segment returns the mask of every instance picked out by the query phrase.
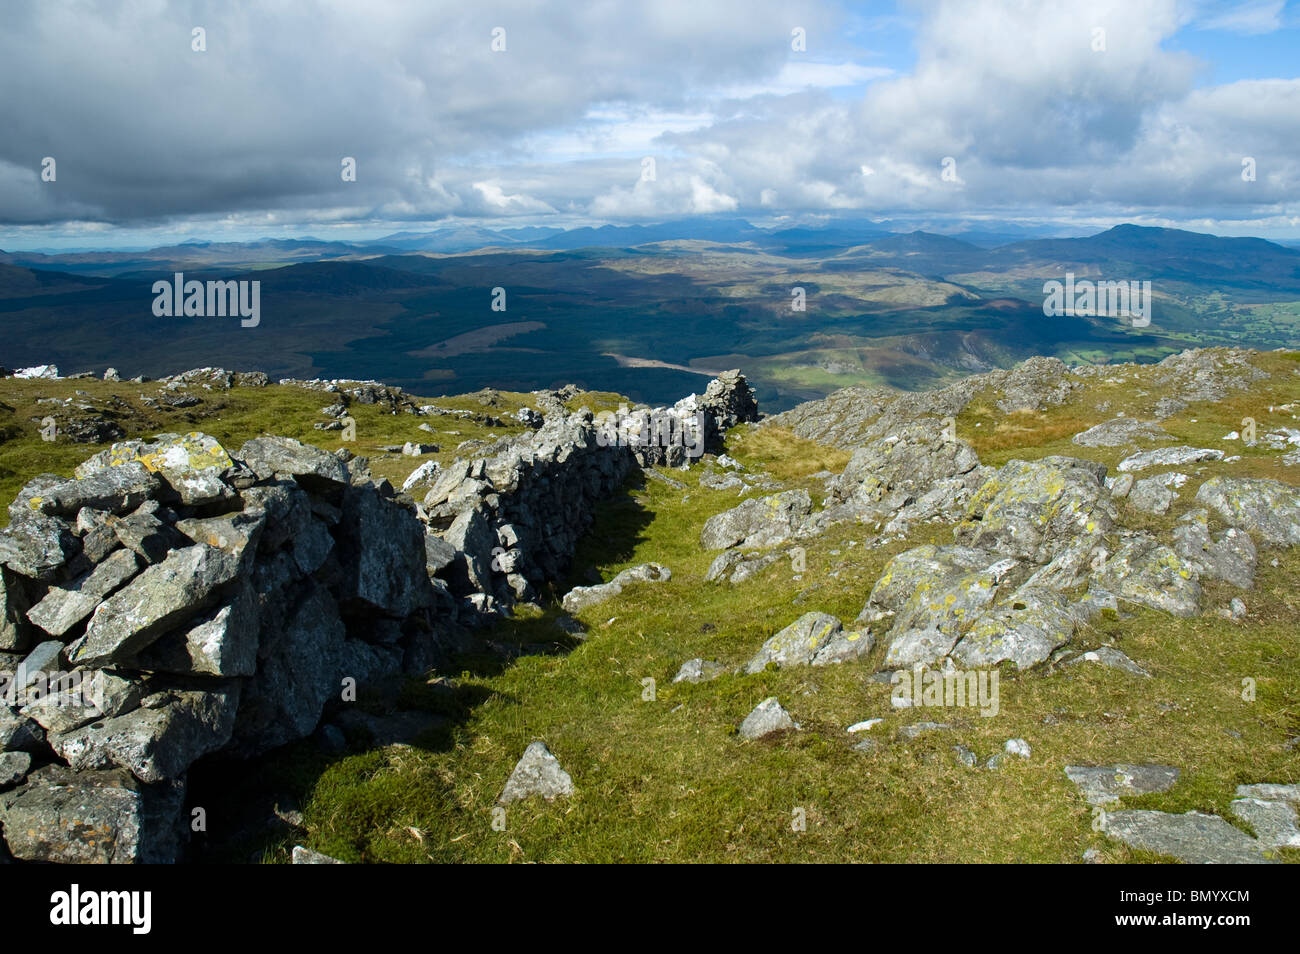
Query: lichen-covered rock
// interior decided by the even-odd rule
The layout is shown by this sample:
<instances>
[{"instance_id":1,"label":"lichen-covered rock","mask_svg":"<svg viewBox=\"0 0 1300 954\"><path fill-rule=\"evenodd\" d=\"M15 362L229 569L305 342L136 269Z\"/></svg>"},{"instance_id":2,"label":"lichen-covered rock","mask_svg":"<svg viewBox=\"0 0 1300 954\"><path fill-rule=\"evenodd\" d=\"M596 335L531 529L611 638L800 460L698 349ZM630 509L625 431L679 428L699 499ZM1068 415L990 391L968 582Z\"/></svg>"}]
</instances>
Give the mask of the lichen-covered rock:
<instances>
[{"instance_id":1,"label":"lichen-covered rock","mask_svg":"<svg viewBox=\"0 0 1300 954\"><path fill-rule=\"evenodd\" d=\"M1092 579L1096 585L1124 600L1184 618L1197 615L1200 611L1201 591L1195 568L1180 558L1174 550L1147 535L1139 534L1127 540L1093 572Z\"/></svg>"},{"instance_id":2,"label":"lichen-covered rock","mask_svg":"<svg viewBox=\"0 0 1300 954\"><path fill-rule=\"evenodd\" d=\"M768 547L783 543L795 536L812 509L811 499L806 491L799 489L763 498L752 498L732 509L710 517L701 532L700 543L702 548L709 550L743 547L749 548Z\"/></svg>"},{"instance_id":3,"label":"lichen-covered rock","mask_svg":"<svg viewBox=\"0 0 1300 954\"><path fill-rule=\"evenodd\" d=\"M268 479L277 474L292 476L307 489L326 491L349 486L350 482L346 466L337 455L286 437L268 436L251 439L241 447L238 456L260 479Z\"/></svg>"},{"instance_id":4,"label":"lichen-covered rock","mask_svg":"<svg viewBox=\"0 0 1300 954\"><path fill-rule=\"evenodd\" d=\"M829 487L831 500L837 504L852 503L863 510L896 494L903 499L921 497L940 482L969 474L979 466L979 458L967 442L947 437L944 424L939 418L909 423L887 436L874 441L856 451L842 473Z\"/></svg>"},{"instance_id":5,"label":"lichen-covered rock","mask_svg":"<svg viewBox=\"0 0 1300 954\"><path fill-rule=\"evenodd\" d=\"M1227 524L1247 530L1254 536L1273 544L1284 545L1300 545L1300 489L1272 480L1215 476L1206 480L1196 493L1196 501L1212 510Z\"/></svg>"},{"instance_id":6,"label":"lichen-covered rock","mask_svg":"<svg viewBox=\"0 0 1300 954\"><path fill-rule=\"evenodd\" d=\"M158 477L138 461L129 461L119 465L104 469L85 477L62 482L29 499L29 506L47 515L67 517L74 516L84 507L120 514L134 509L158 493L161 485Z\"/></svg>"},{"instance_id":7,"label":"lichen-covered rock","mask_svg":"<svg viewBox=\"0 0 1300 954\"><path fill-rule=\"evenodd\" d=\"M0 795L0 821L9 850L17 858L28 861L70 864L175 863L179 857L183 830L180 825L184 787L178 783L144 785L123 769L79 772L53 763L31 773L21 787Z\"/></svg>"},{"instance_id":8,"label":"lichen-covered rock","mask_svg":"<svg viewBox=\"0 0 1300 954\"><path fill-rule=\"evenodd\" d=\"M147 568L124 588L100 604L91 617L84 636L70 646L67 654L74 663L85 666L101 666L128 659L138 653L169 629L183 622L211 604L216 599L219 589L234 578L238 570L238 560L221 550L202 543L172 552L162 563Z\"/></svg>"},{"instance_id":9,"label":"lichen-covered rock","mask_svg":"<svg viewBox=\"0 0 1300 954\"><path fill-rule=\"evenodd\" d=\"M1077 615L1065 598L1049 589L1021 589L1010 599L983 614L962 636L950 654L960 665L971 668L993 666L1004 661L1014 662L1018 669L1026 669L1047 661L1055 650L1069 641L1077 627Z\"/></svg>"},{"instance_id":10,"label":"lichen-covered rock","mask_svg":"<svg viewBox=\"0 0 1300 954\"><path fill-rule=\"evenodd\" d=\"M29 610L28 619L50 636L62 636L92 613L97 605L136 574L140 565L135 553L128 550L118 550L89 572L67 583L52 586L44 598Z\"/></svg>"},{"instance_id":11,"label":"lichen-covered rock","mask_svg":"<svg viewBox=\"0 0 1300 954\"><path fill-rule=\"evenodd\" d=\"M221 748L230 740L239 698L239 683L232 683L210 691L194 690L164 692L143 700L141 706L123 715L97 721L50 739L52 745L74 770L97 770L116 766L127 769L143 782L153 783L180 778L195 760Z\"/></svg>"},{"instance_id":12,"label":"lichen-covered rock","mask_svg":"<svg viewBox=\"0 0 1300 954\"><path fill-rule=\"evenodd\" d=\"M1118 515L1103 482L1105 466L1072 458L1050 457L1030 462L1014 460L1007 463L977 491L967 509L964 520L954 531L958 542L1045 564L1063 549L1076 543L1078 537L1099 537L1112 529Z\"/></svg>"},{"instance_id":13,"label":"lichen-covered rock","mask_svg":"<svg viewBox=\"0 0 1300 954\"><path fill-rule=\"evenodd\" d=\"M857 622L876 628L876 621L894 616L886 637L890 640L885 666L894 667L933 662L947 655L960 637L994 600L1003 579L1019 562L988 551L966 547L925 545L905 552L892 559L873 588Z\"/></svg>"},{"instance_id":14,"label":"lichen-covered rock","mask_svg":"<svg viewBox=\"0 0 1300 954\"><path fill-rule=\"evenodd\" d=\"M1211 536L1208 527L1208 514L1204 509L1186 514L1173 529L1174 548L1179 557L1203 578L1220 579L1246 590L1252 586L1257 560L1257 551L1249 533L1232 526Z\"/></svg>"},{"instance_id":15,"label":"lichen-covered rock","mask_svg":"<svg viewBox=\"0 0 1300 954\"><path fill-rule=\"evenodd\" d=\"M870 633L858 631L845 633L839 618L823 613L811 612L805 614L766 641L762 647L746 666L744 671L750 674L760 672L771 662L780 667L799 665L825 665L863 657L871 651L873 640Z\"/></svg>"}]
</instances>

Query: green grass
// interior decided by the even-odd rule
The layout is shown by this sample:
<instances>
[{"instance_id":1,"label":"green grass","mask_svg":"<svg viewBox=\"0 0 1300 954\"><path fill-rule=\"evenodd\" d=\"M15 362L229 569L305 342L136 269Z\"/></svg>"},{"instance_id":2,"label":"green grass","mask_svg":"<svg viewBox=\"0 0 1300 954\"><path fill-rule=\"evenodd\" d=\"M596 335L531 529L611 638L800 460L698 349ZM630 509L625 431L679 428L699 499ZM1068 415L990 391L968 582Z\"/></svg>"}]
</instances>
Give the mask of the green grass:
<instances>
[{"instance_id":1,"label":"green grass","mask_svg":"<svg viewBox=\"0 0 1300 954\"><path fill-rule=\"evenodd\" d=\"M1243 595L1251 615L1240 625L1212 614L1238 592L1223 584L1205 584L1206 616L1186 621L1146 610L1108 614L1075 638L1077 649L1114 644L1154 675L1149 681L1087 664L1053 673L1001 671L1001 712L985 719L975 710L892 710L889 685L869 681L886 652L883 639L864 663L725 676L699 685L670 683L682 661L698 655L738 667L772 634L809 610L825 611L851 622L889 558L919 543L952 541L951 526L926 526L879 550L866 550L867 528L844 524L807 543L807 570L799 577L784 560L739 586L702 582L713 555L697 546L703 521L738 502L735 493L701 489L700 468L671 473L686 489L646 480L605 503L574 561L570 584L653 559L673 569L670 583L637 585L579 615L590 631L565 654L526 656L507 667L471 656L451 668L456 694L451 726L416 743L326 757L305 740L243 768L225 790L243 796L255 790L285 793L302 806L304 831L229 840L213 857L283 862L300 842L350 862L592 862L631 861L1077 862L1088 847L1110 862L1156 862L1093 832L1091 811L1062 772L1071 763L1169 762L1184 772L1171 792L1129 800L1130 806L1224 814L1238 783L1300 781L1296 754L1283 746L1300 732L1299 553L1261 546L1256 587ZM1116 388L1100 384L1041 414L1000 415L992 398L976 400L958 419L958 435L973 441L986 464L1057 453L1117 463L1122 451L1077 448L1068 437L1138 400L1139 382ZM1164 424L1179 439L1246 455L1241 463L1199 466L1169 516L1125 521L1163 534L1191 503L1199 477L1222 471L1296 481L1270 452L1215 442L1249 413L1269 427L1268 404L1296 398L1293 356L1261 355L1275 377L1218 405L1193 406ZM814 472L840 469L850 456L771 428L739 428L727 449L748 468L821 496ZM337 447L310 428L322 396L275 388L255 393L232 392L208 431L233 442L266 429ZM493 830L493 804L524 747L543 739L575 781L576 795L553 803L533 800L507 808L504 831ZM92 449L43 448L24 435L3 447L6 465L19 475L46 468L66 472ZM741 742L735 728L755 704L775 694L803 728L758 742ZM387 416L356 409L362 446L419 438L418 418ZM553 607L500 625L492 638L522 644L562 641ZM1000 771L967 769L955 760L951 746L964 743L985 760L1017 736L1031 743L1031 760L1009 759ZM886 721L867 734L881 743L872 753L854 751L846 726L876 716ZM417 680L402 688L408 707L446 706L445 697ZM947 721L953 730L895 743L898 727L921 720ZM617 406L617 395L583 396L576 404ZM808 830L792 831L795 808L804 810ZM1258 685L1254 702L1241 698L1246 677ZM222 822L215 812L210 841L222 844ZM654 699L646 699L645 679L655 680ZM475 406L464 396L447 406Z\"/></svg>"}]
</instances>

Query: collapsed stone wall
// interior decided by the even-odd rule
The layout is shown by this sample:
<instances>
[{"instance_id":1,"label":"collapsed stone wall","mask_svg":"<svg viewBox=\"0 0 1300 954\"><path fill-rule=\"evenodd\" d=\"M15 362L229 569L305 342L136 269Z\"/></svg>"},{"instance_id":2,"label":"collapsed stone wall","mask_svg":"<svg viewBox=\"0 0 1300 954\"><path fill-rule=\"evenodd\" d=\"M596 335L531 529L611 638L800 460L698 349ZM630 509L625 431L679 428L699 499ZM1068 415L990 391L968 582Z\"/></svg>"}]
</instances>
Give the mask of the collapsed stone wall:
<instances>
[{"instance_id":1,"label":"collapsed stone wall","mask_svg":"<svg viewBox=\"0 0 1300 954\"><path fill-rule=\"evenodd\" d=\"M654 443L648 425L640 442L635 439L637 426L671 418L677 422L654 433L681 435L702 428L689 442L700 453L719 450L723 433L737 423L757 421L758 412L752 389L739 371L729 371L710 382L703 396L690 395L671 408L637 409L612 429L587 409L569 415L557 404L548 407L541 429L497 442L491 456L456 462L441 472L424 497L421 512L430 532L427 543L430 574L445 582L452 595L470 603L471 612L491 611L516 601L534 601L542 584L558 579L570 563L577 542L593 521L595 504L611 495L637 466L688 466L691 460L682 443Z\"/></svg>"}]
</instances>

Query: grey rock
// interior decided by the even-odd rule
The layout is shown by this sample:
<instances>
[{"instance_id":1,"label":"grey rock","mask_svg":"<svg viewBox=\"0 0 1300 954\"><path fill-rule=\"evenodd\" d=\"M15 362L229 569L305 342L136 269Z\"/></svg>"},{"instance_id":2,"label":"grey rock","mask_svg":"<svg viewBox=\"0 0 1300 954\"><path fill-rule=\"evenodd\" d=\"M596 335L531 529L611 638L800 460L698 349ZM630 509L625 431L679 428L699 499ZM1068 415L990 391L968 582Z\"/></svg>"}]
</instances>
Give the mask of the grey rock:
<instances>
[{"instance_id":1,"label":"grey rock","mask_svg":"<svg viewBox=\"0 0 1300 954\"><path fill-rule=\"evenodd\" d=\"M797 728L797 725L781 705L776 697L769 697L757 705L742 722L739 728L739 735L745 740L756 740L780 731Z\"/></svg>"},{"instance_id":2,"label":"grey rock","mask_svg":"<svg viewBox=\"0 0 1300 954\"><path fill-rule=\"evenodd\" d=\"M423 484L436 482L441 472L441 465L436 461L431 460L420 464L404 481L400 488L405 493Z\"/></svg>"},{"instance_id":3,"label":"grey rock","mask_svg":"<svg viewBox=\"0 0 1300 954\"><path fill-rule=\"evenodd\" d=\"M1132 474L1121 474L1114 478L1106 478L1106 484L1113 498L1120 499L1127 497L1134 485L1135 479Z\"/></svg>"},{"instance_id":4,"label":"grey rock","mask_svg":"<svg viewBox=\"0 0 1300 954\"><path fill-rule=\"evenodd\" d=\"M11 505L12 520L9 527L0 531L0 563L18 575L40 581L52 581L72 557L78 554L79 544L68 523L61 519L29 510L21 510L15 514Z\"/></svg>"},{"instance_id":5,"label":"grey rock","mask_svg":"<svg viewBox=\"0 0 1300 954\"><path fill-rule=\"evenodd\" d=\"M923 735L939 731L945 731L951 728L948 724L926 721L922 721L898 728L896 738L901 741L912 741Z\"/></svg>"},{"instance_id":6,"label":"grey rock","mask_svg":"<svg viewBox=\"0 0 1300 954\"><path fill-rule=\"evenodd\" d=\"M811 612L805 614L766 641L760 650L747 664L744 671L751 674L761 672L770 662L782 667L796 665L823 665L842 662L863 657L872 650L873 640L869 632L844 633L840 619L827 614Z\"/></svg>"},{"instance_id":7,"label":"grey rock","mask_svg":"<svg viewBox=\"0 0 1300 954\"><path fill-rule=\"evenodd\" d=\"M1050 457L1031 462L1012 460L978 489L966 511L964 522L953 531L959 543L1045 564L1081 537L1097 537L1112 530L1118 515L1103 482L1105 467L1095 463L1072 458Z\"/></svg>"},{"instance_id":8,"label":"grey rock","mask_svg":"<svg viewBox=\"0 0 1300 954\"><path fill-rule=\"evenodd\" d=\"M1095 806L1102 806L1117 803L1121 797L1167 791L1177 782L1180 776L1180 770L1173 766L1153 764L1118 764L1098 767L1082 766L1065 766L1065 774L1078 788L1088 803Z\"/></svg>"},{"instance_id":9,"label":"grey rock","mask_svg":"<svg viewBox=\"0 0 1300 954\"><path fill-rule=\"evenodd\" d=\"M1261 854L1261 844L1217 816L1194 812L1178 815L1154 811L1123 810L1102 815L1102 830L1109 836L1133 848L1168 856L1188 864L1254 864L1271 863Z\"/></svg>"},{"instance_id":10,"label":"grey rock","mask_svg":"<svg viewBox=\"0 0 1300 954\"><path fill-rule=\"evenodd\" d=\"M75 672L76 680L64 678L59 685L51 685L47 694L25 705L21 710L21 714L35 721L51 736L71 731L97 719L125 714L138 706L145 692L140 681L126 678L106 670Z\"/></svg>"},{"instance_id":11,"label":"grey rock","mask_svg":"<svg viewBox=\"0 0 1300 954\"><path fill-rule=\"evenodd\" d=\"M1268 799L1253 797L1238 797L1231 802L1230 809L1235 816L1248 824L1254 830L1257 841L1264 849L1273 849L1281 847L1300 848L1300 827L1297 823L1297 814L1294 802L1300 799Z\"/></svg>"},{"instance_id":12,"label":"grey rock","mask_svg":"<svg viewBox=\"0 0 1300 954\"><path fill-rule=\"evenodd\" d=\"M947 491L942 496L942 507L935 509L953 513L965 503L965 492L978 485L979 458L967 442L946 437L943 423L938 417L909 423L857 450L841 475L828 486L831 503L846 507L860 518L887 516L894 504L919 499L942 483Z\"/></svg>"},{"instance_id":13,"label":"grey rock","mask_svg":"<svg viewBox=\"0 0 1300 954\"><path fill-rule=\"evenodd\" d=\"M39 724L15 711L7 705L0 703L0 751L23 751L35 753L45 750L45 733Z\"/></svg>"},{"instance_id":14,"label":"grey rock","mask_svg":"<svg viewBox=\"0 0 1300 954\"><path fill-rule=\"evenodd\" d=\"M238 570L237 560L223 551L203 543L174 551L162 563L149 567L124 588L99 605L87 625L86 634L69 648L69 658L75 663L87 666L107 665L136 655L170 628L180 624L215 601L219 589L234 578Z\"/></svg>"},{"instance_id":15,"label":"grey rock","mask_svg":"<svg viewBox=\"0 0 1300 954\"><path fill-rule=\"evenodd\" d=\"M335 534L339 545L349 557L345 562L345 577L339 588L339 598L359 601L400 619L434 603L434 595L425 567L426 552L424 528L411 511L367 488L349 488L344 499L343 516Z\"/></svg>"},{"instance_id":16,"label":"grey rock","mask_svg":"<svg viewBox=\"0 0 1300 954\"><path fill-rule=\"evenodd\" d=\"M176 522L176 529L191 541L216 548L228 554L240 563L242 569L247 570L269 521L268 512L260 507L251 507L244 511L207 518L182 519ZM312 521L304 519L295 523L292 538L295 542L308 534Z\"/></svg>"},{"instance_id":17,"label":"grey rock","mask_svg":"<svg viewBox=\"0 0 1300 954\"><path fill-rule=\"evenodd\" d=\"M23 689L44 674L52 673L58 666L59 658L63 650L63 644L56 640L47 640L34 647L19 665L14 683L18 689Z\"/></svg>"},{"instance_id":18,"label":"grey rock","mask_svg":"<svg viewBox=\"0 0 1300 954\"><path fill-rule=\"evenodd\" d=\"M1202 484L1196 495L1196 501L1211 509L1228 525L1247 530L1254 536L1273 544L1284 545L1300 545L1300 490L1273 480L1246 478L1211 477Z\"/></svg>"},{"instance_id":19,"label":"grey rock","mask_svg":"<svg viewBox=\"0 0 1300 954\"><path fill-rule=\"evenodd\" d=\"M22 786L0 796L0 820L10 852L21 860L58 863L136 863L165 864L177 862L180 850L180 817L184 792L180 784L143 785L124 770L76 772L55 763L32 772Z\"/></svg>"},{"instance_id":20,"label":"grey rock","mask_svg":"<svg viewBox=\"0 0 1300 954\"><path fill-rule=\"evenodd\" d=\"M0 790L10 788L22 782L26 777L31 767L32 761L31 755L25 752L6 752L0 752Z\"/></svg>"},{"instance_id":21,"label":"grey rock","mask_svg":"<svg viewBox=\"0 0 1300 954\"><path fill-rule=\"evenodd\" d=\"M21 651L26 649L31 637L27 614L30 607L30 601L24 581L16 574L4 567L0 567L0 651Z\"/></svg>"},{"instance_id":22,"label":"grey rock","mask_svg":"<svg viewBox=\"0 0 1300 954\"><path fill-rule=\"evenodd\" d=\"M716 661L695 658L684 662L673 679L673 683L685 682L692 683L698 683L712 680L725 673L725 667Z\"/></svg>"},{"instance_id":23,"label":"grey rock","mask_svg":"<svg viewBox=\"0 0 1300 954\"><path fill-rule=\"evenodd\" d=\"M74 516L83 506L118 514L132 510L160 492L162 485L157 475L137 461L129 461L117 466L108 468L85 478L66 481L50 488L39 498L33 498L33 503L44 514L57 516Z\"/></svg>"},{"instance_id":24,"label":"grey rock","mask_svg":"<svg viewBox=\"0 0 1300 954\"><path fill-rule=\"evenodd\" d=\"M626 585L636 582L667 582L671 577L671 572L668 568L656 563L647 563L623 570L607 583L584 587L575 587L564 595L561 606L567 613L576 613L586 608L607 600L621 593Z\"/></svg>"},{"instance_id":25,"label":"grey rock","mask_svg":"<svg viewBox=\"0 0 1300 954\"><path fill-rule=\"evenodd\" d=\"M1157 424L1130 417L1117 417L1090 428L1074 436L1071 443L1087 447L1118 447L1145 442L1156 442L1173 438Z\"/></svg>"},{"instance_id":26,"label":"grey rock","mask_svg":"<svg viewBox=\"0 0 1300 954\"><path fill-rule=\"evenodd\" d=\"M1127 498L1129 506L1140 511L1156 515L1166 513L1178 495L1158 477L1137 480Z\"/></svg>"},{"instance_id":27,"label":"grey rock","mask_svg":"<svg viewBox=\"0 0 1300 954\"><path fill-rule=\"evenodd\" d=\"M254 486L243 491L244 509L241 515L228 515L224 518L214 518L216 522L191 524L187 521L179 521L177 527L184 532L193 529L202 542L240 553L252 541L255 533L258 547L265 551L278 549L305 529L320 503L290 480L277 480L269 484ZM219 543L224 535L227 543Z\"/></svg>"},{"instance_id":28,"label":"grey rock","mask_svg":"<svg viewBox=\"0 0 1300 954\"><path fill-rule=\"evenodd\" d=\"M1124 459L1116 466L1119 472L1135 472L1158 466L1175 467L1197 462L1222 460L1224 456L1223 452L1215 449L1179 446L1161 448L1140 452Z\"/></svg>"},{"instance_id":29,"label":"grey rock","mask_svg":"<svg viewBox=\"0 0 1300 954\"><path fill-rule=\"evenodd\" d=\"M270 436L251 439L243 445L237 455L260 479L268 479L277 474L291 475L308 490L316 489L324 491L349 486L350 482L346 466L337 456L321 449L285 437Z\"/></svg>"},{"instance_id":30,"label":"grey rock","mask_svg":"<svg viewBox=\"0 0 1300 954\"><path fill-rule=\"evenodd\" d=\"M426 533L425 538L426 569L432 575L438 575L452 563L456 556L457 551L452 545L433 533Z\"/></svg>"},{"instance_id":31,"label":"grey rock","mask_svg":"<svg viewBox=\"0 0 1300 954\"><path fill-rule=\"evenodd\" d=\"M134 576L140 567L135 553L119 549L91 571L66 584L58 584L50 588L45 597L28 611L28 620L52 636L62 636L92 613L98 604Z\"/></svg>"},{"instance_id":32,"label":"grey rock","mask_svg":"<svg viewBox=\"0 0 1300 954\"><path fill-rule=\"evenodd\" d=\"M964 745L959 744L953 746L953 750L959 763L969 768L975 768L978 763L978 758L975 752Z\"/></svg>"},{"instance_id":33,"label":"grey rock","mask_svg":"<svg viewBox=\"0 0 1300 954\"><path fill-rule=\"evenodd\" d=\"M1123 652L1112 647L1099 647L1079 654L1064 662L1063 665L1072 666L1084 663L1094 663L1108 668L1120 670L1136 676L1149 677L1150 673L1137 664Z\"/></svg>"},{"instance_id":34,"label":"grey rock","mask_svg":"<svg viewBox=\"0 0 1300 954\"><path fill-rule=\"evenodd\" d=\"M1201 590L1194 567L1182 560L1174 550L1143 534L1139 534L1123 543L1092 575L1094 583L1121 599L1185 618L1197 615L1200 611Z\"/></svg>"},{"instance_id":35,"label":"grey rock","mask_svg":"<svg viewBox=\"0 0 1300 954\"><path fill-rule=\"evenodd\" d=\"M501 805L509 804L538 794L548 800L573 794L575 789L571 778L543 742L535 741L528 745L523 755L516 765L497 801Z\"/></svg>"},{"instance_id":36,"label":"grey rock","mask_svg":"<svg viewBox=\"0 0 1300 954\"><path fill-rule=\"evenodd\" d=\"M156 640L132 661L131 667L158 672L207 675L227 677L250 676L256 672L259 623L256 599L251 586L246 584L238 587L234 596L214 610L204 614L191 623Z\"/></svg>"},{"instance_id":37,"label":"grey rock","mask_svg":"<svg viewBox=\"0 0 1300 954\"><path fill-rule=\"evenodd\" d=\"M1251 537L1245 530L1231 527L1212 536L1209 531L1206 510L1198 510L1184 516L1174 528L1174 550L1182 560L1202 577L1223 580L1246 590L1252 586L1257 562L1257 550Z\"/></svg>"},{"instance_id":38,"label":"grey rock","mask_svg":"<svg viewBox=\"0 0 1300 954\"><path fill-rule=\"evenodd\" d=\"M151 501L127 516L119 518L110 516L106 524L113 532L118 542L141 557L148 565L162 562L173 548L185 545L185 539L161 521L149 507L155 504Z\"/></svg>"},{"instance_id":39,"label":"grey rock","mask_svg":"<svg viewBox=\"0 0 1300 954\"><path fill-rule=\"evenodd\" d=\"M737 547L766 547L782 543L793 537L811 512L812 502L805 490L793 490L763 498L748 499L735 508L713 516L706 521L700 537L701 547L707 550Z\"/></svg>"},{"instance_id":40,"label":"grey rock","mask_svg":"<svg viewBox=\"0 0 1300 954\"><path fill-rule=\"evenodd\" d=\"M145 699L140 707L124 715L98 721L49 739L55 750L76 771L103 769L116 766L127 769L143 782L153 783L180 778L195 760L222 747L231 739L239 697L238 683L211 691L173 691Z\"/></svg>"},{"instance_id":41,"label":"grey rock","mask_svg":"<svg viewBox=\"0 0 1300 954\"><path fill-rule=\"evenodd\" d=\"M264 624L261 632L260 661L257 674L246 682L236 724L233 747L238 755L252 756L310 734L317 725L327 700L342 694L341 674L345 629L334 600L324 588L317 585L308 590L289 615L283 628L269 631Z\"/></svg>"},{"instance_id":42,"label":"grey rock","mask_svg":"<svg viewBox=\"0 0 1300 954\"><path fill-rule=\"evenodd\" d=\"M338 859L306 848L300 845L295 845L292 850L291 864L297 865L310 864L346 864Z\"/></svg>"}]
</instances>

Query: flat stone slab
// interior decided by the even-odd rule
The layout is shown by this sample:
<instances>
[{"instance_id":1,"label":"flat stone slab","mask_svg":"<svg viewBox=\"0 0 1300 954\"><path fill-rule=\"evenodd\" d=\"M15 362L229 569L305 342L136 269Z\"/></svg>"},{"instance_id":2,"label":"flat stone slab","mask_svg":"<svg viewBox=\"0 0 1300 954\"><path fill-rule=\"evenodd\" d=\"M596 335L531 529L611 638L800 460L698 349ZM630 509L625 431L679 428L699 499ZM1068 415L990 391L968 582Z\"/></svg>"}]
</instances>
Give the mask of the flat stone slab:
<instances>
[{"instance_id":1,"label":"flat stone slab","mask_svg":"<svg viewBox=\"0 0 1300 954\"><path fill-rule=\"evenodd\" d=\"M1180 778L1180 770L1173 766L1153 764L1116 764L1107 766L1092 767L1086 766L1065 766L1065 773L1091 805L1102 806L1118 803L1120 797L1168 791Z\"/></svg>"},{"instance_id":2,"label":"flat stone slab","mask_svg":"<svg viewBox=\"0 0 1300 954\"><path fill-rule=\"evenodd\" d=\"M1073 666L1085 663L1091 663L1126 672L1132 675L1143 677L1150 677L1150 673L1145 670L1124 653L1112 647L1100 647L1096 649L1086 651L1067 660L1063 665L1068 666Z\"/></svg>"},{"instance_id":3,"label":"flat stone slab","mask_svg":"<svg viewBox=\"0 0 1300 954\"><path fill-rule=\"evenodd\" d=\"M1260 843L1218 816L1192 812L1180 815L1155 811L1126 810L1104 813L1101 826L1104 833L1130 847L1171 857L1188 864L1258 864L1277 863L1262 855Z\"/></svg>"},{"instance_id":4,"label":"flat stone slab","mask_svg":"<svg viewBox=\"0 0 1300 954\"><path fill-rule=\"evenodd\" d=\"M1216 449L1183 446L1161 448L1138 453L1124 459L1116 466L1119 472L1135 472L1156 466L1181 466L1191 463L1223 460L1224 453Z\"/></svg>"}]
</instances>

